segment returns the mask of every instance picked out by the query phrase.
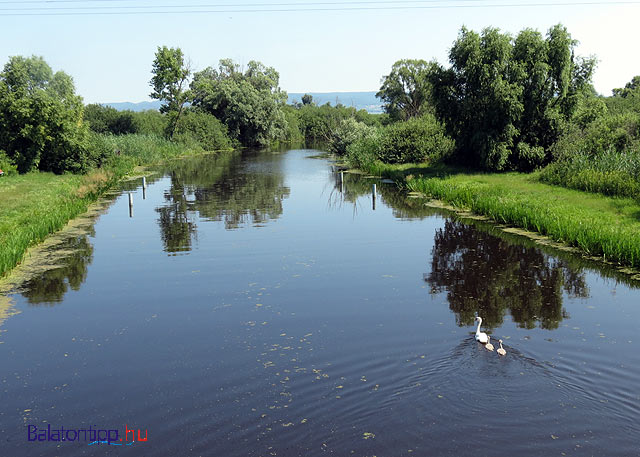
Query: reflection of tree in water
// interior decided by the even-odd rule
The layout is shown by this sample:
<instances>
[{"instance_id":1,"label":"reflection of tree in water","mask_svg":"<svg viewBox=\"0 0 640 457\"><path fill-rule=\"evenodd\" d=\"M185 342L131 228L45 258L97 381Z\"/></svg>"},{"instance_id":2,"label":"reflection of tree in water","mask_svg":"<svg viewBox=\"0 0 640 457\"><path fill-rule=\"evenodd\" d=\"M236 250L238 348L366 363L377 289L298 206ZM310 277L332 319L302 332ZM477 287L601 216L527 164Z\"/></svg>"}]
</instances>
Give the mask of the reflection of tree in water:
<instances>
[{"instance_id":1,"label":"reflection of tree in water","mask_svg":"<svg viewBox=\"0 0 640 457\"><path fill-rule=\"evenodd\" d=\"M87 275L88 265L93 261L93 248L87 235L78 235L70 238L59 245L55 246L56 254L65 253L60 258L56 258L56 266L40 273L22 285L22 294L31 304L54 303L61 302L69 287L73 290L79 290Z\"/></svg>"},{"instance_id":2,"label":"reflection of tree in water","mask_svg":"<svg viewBox=\"0 0 640 457\"><path fill-rule=\"evenodd\" d=\"M197 232L197 225L193 222L196 212L202 220L224 221L226 229L235 229L244 224L262 224L279 217L283 211L282 201L289 196L289 188L285 187L283 173L276 168L280 160L277 155L266 153L245 153L253 155L250 161L245 161L242 154L234 153L224 153L215 156L211 155L191 158L173 164L168 172L171 177L171 187L165 194L166 205L158 208L161 235L166 251L171 252L189 251Z\"/></svg>"},{"instance_id":3,"label":"reflection of tree in water","mask_svg":"<svg viewBox=\"0 0 640 457\"><path fill-rule=\"evenodd\" d=\"M477 312L489 328L501 325L507 310L520 326L533 329L538 321L541 328L552 329L557 328L560 322L568 316L562 307L563 291L574 297L588 297L589 293L583 272L573 270L565 261L552 258L536 248L519 245L481 231L472 226L456 221L446 221L444 229L439 229L435 236L431 273L424 278L431 286L432 294L447 290L450 309L455 312L458 325L472 325Z\"/></svg>"}]
</instances>

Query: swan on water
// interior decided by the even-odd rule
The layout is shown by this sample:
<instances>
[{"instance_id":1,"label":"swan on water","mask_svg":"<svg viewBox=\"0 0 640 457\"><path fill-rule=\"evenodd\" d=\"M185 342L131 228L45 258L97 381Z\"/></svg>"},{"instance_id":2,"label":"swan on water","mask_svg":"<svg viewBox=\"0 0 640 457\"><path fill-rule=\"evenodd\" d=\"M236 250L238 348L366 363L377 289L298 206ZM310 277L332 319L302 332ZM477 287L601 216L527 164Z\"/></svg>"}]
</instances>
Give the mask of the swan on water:
<instances>
[{"instance_id":1,"label":"swan on water","mask_svg":"<svg viewBox=\"0 0 640 457\"><path fill-rule=\"evenodd\" d=\"M502 346L502 341L500 338L499 342L500 344L500 348L496 350L498 354L503 356L506 355L506 351Z\"/></svg>"},{"instance_id":2,"label":"swan on water","mask_svg":"<svg viewBox=\"0 0 640 457\"><path fill-rule=\"evenodd\" d=\"M480 327L482 323L482 318L480 317L476 317L474 321L478 322L478 326L475 335L475 339L481 343L485 344L488 343L488 338L486 333L480 331Z\"/></svg>"},{"instance_id":3,"label":"swan on water","mask_svg":"<svg viewBox=\"0 0 640 457\"><path fill-rule=\"evenodd\" d=\"M493 344L490 343L490 336L486 336L488 337L488 342L485 346L486 349L493 352L494 348Z\"/></svg>"}]
</instances>

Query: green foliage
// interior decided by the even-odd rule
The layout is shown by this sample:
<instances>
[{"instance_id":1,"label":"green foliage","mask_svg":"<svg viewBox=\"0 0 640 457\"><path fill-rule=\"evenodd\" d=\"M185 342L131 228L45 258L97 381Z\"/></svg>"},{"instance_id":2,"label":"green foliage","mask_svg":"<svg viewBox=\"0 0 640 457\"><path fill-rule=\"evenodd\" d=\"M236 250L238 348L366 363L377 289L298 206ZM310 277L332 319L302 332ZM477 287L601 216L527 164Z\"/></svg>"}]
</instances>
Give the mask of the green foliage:
<instances>
[{"instance_id":1,"label":"green foliage","mask_svg":"<svg viewBox=\"0 0 640 457\"><path fill-rule=\"evenodd\" d=\"M247 146L265 146L275 141L284 139L286 135L286 121L283 108L287 98L286 93L279 88L279 73L271 67L267 67L253 60L248 63L246 71L242 72L239 65L227 58L220 61L218 69L210 67L195 74L191 87L194 96L193 105L198 108L213 115L226 125L232 138Z\"/></svg>"},{"instance_id":2,"label":"green foliage","mask_svg":"<svg viewBox=\"0 0 640 457\"><path fill-rule=\"evenodd\" d=\"M405 120L420 116L432 110L431 103L431 97L432 93L430 75L437 67L436 63L429 63L423 60L406 59L395 62L389 75L383 76L382 85L376 96L385 102L384 108L393 121Z\"/></svg>"},{"instance_id":3,"label":"green foliage","mask_svg":"<svg viewBox=\"0 0 640 457\"><path fill-rule=\"evenodd\" d=\"M304 105L298 108L299 128L306 143L323 142L331 142L332 132L338 129L342 121L351 118L368 126L372 126L376 127L382 125L382 116L369 113L363 109L358 111L354 108L341 105L332 106L328 103L319 107L314 104Z\"/></svg>"},{"instance_id":4,"label":"green foliage","mask_svg":"<svg viewBox=\"0 0 640 457\"><path fill-rule=\"evenodd\" d=\"M198 146L207 151L226 150L231 148L231 142L227 134L226 126L213 116L204 112L189 110L184 115L177 128L174 136L174 140L182 142L187 145Z\"/></svg>"},{"instance_id":5,"label":"green foliage","mask_svg":"<svg viewBox=\"0 0 640 457\"><path fill-rule=\"evenodd\" d=\"M493 170L519 169L529 170L549 162L551 158L550 149L558 139L577 108L581 95L587 90L596 60L574 58L575 42L563 26L557 25L549 30L545 39L539 32L528 29L523 30L515 39L494 28L484 29L481 34L463 28L449 53L451 65L450 69L436 68L431 73L434 102L439 119L444 122L449 132L456 140L456 159L457 163Z\"/></svg>"},{"instance_id":6,"label":"green foliage","mask_svg":"<svg viewBox=\"0 0 640 457\"><path fill-rule=\"evenodd\" d=\"M311 105L313 102L313 97L309 94L304 94L302 97L302 104L305 105Z\"/></svg>"},{"instance_id":7,"label":"green foliage","mask_svg":"<svg viewBox=\"0 0 640 457\"><path fill-rule=\"evenodd\" d=\"M3 177L7 177L18 173L17 168L13 161L8 157L4 151L0 150L0 170L2 170L4 174Z\"/></svg>"},{"instance_id":8,"label":"green foliage","mask_svg":"<svg viewBox=\"0 0 640 457\"><path fill-rule=\"evenodd\" d=\"M620 97L625 98L627 97L640 95L640 75L639 75L632 78L630 82L626 84L624 88L616 88L612 91L614 97Z\"/></svg>"},{"instance_id":9,"label":"green foliage","mask_svg":"<svg viewBox=\"0 0 640 457\"><path fill-rule=\"evenodd\" d=\"M371 168L375 162L379 160L379 155L382 148L381 142L382 138L382 129L375 129L372 134L365 136L349 145L347 148L346 161L353 167L368 171L375 174L375 173Z\"/></svg>"},{"instance_id":10,"label":"green foliage","mask_svg":"<svg viewBox=\"0 0 640 457\"><path fill-rule=\"evenodd\" d=\"M563 159L553 163L544 168L540 175L540 180L547 183L607 195L640 198L640 148L635 151L622 152L612 149L594 154L583 152L572 154Z\"/></svg>"},{"instance_id":11,"label":"green foliage","mask_svg":"<svg viewBox=\"0 0 640 457\"><path fill-rule=\"evenodd\" d=\"M329 148L330 152L341 155L345 154L349 145L368 136L372 135L375 129L363 123L358 121L354 118L346 118L341 121L335 129L330 132L329 137Z\"/></svg>"},{"instance_id":12,"label":"green foliage","mask_svg":"<svg viewBox=\"0 0 640 457\"><path fill-rule=\"evenodd\" d=\"M119 111L112 107L105 106L98 104L90 104L85 107L84 112L84 120L92 131L98 133L109 133L117 135L134 133L138 133L133 111Z\"/></svg>"},{"instance_id":13,"label":"green foliage","mask_svg":"<svg viewBox=\"0 0 640 457\"><path fill-rule=\"evenodd\" d=\"M282 107L286 122L286 128L283 140L289 143L298 144L304 142L304 138L301 129L300 118L299 111L294 107L290 105L286 105Z\"/></svg>"},{"instance_id":14,"label":"green foliage","mask_svg":"<svg viewBox=\"0 0 640 457\"><path fill-rule=\"evenodd\" d=\"M613 114L619 114L631 111L636 113L640 113L640 76L635 76L630 82L626 84L624 88L613 89L613 96L609 97L604 100L608 108L608 111Z\"/></svg>"},{"instance_id":15,"label":"green foliage","mask_svg":"<svg viewBox=\"0 0 640 457\"><path fill-rule=\"evenodd\" d=\"M168 137L172 138L176 130L177 125L183 112L185 103L189 100L190 94L187 89L188 85L188 79L191 74L189 64L184 62L184 56L180 48L169 48L163 46L158 47L152 69L153 76L150 83L154 91L149 95L154 99L161 100L165 102L160 109L160 112L168 115Z\"/></svg>"},{"instance_id":16,"label":"green foliage","mask_svg":"<svg viewBox=\"0 0 640 457\"><path fill-rule=\"evenodd\" d=\"M28 58L18 56L10 58L0 76L0 146L16 165L21 173L37 169L59 173L67 171L83 172L93 165L84 147L87 129L83 122L83 106L82 99L76 95L71 77L62 72L54 73L42 58L33 56Z\"/></svg>"},{"instance_id":17,"label":"green foliage","mask_svg":"<svg viewBox=\"0 0 640 457\"><path fill-rule=\"evenodd\" d=\"M167 117L158 111L154 110L147 110L139 112L132 112L135 128L135 133L146 135L150 135L163 136L168 128L168 121Z\"/></svg>"},{"instance_id":18,"label":"green foliage","mask_svg":"<svg viewBox=\"0 0 640 457\"><path fill-rule=\"evenodd\" d=\"M384 163L418 163L427 161L431 162L439 160L450 155L455 147L455 142L447 136L444 128L430 113L419 118L414 118L407 121L389 125L383 131L380 141L380 148L378 152L378 158Z\"/></svg>"}]
</instances>

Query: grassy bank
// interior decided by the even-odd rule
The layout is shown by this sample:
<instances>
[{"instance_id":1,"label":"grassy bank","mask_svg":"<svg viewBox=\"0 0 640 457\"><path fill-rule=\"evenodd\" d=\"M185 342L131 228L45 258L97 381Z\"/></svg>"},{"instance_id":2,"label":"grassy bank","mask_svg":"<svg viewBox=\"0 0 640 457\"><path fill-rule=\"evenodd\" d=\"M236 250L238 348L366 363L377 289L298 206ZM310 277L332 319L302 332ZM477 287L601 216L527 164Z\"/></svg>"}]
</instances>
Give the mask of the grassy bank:
<instances>
[{"instance_id":1,"label":"grassy bank","mask_svg":"<svg viewBox=\"0 0 640 457\"><path fill-rule=\"evenodd\" d=\"M588 255L601 256L610 261L634 267L640 267L640 204L632 198L609 197L541 183L537 174L508 173L500 174L490 174L471 172L439 166L434 167L410 165L389 165L374 163L363 167L370 173L391 178L409 190L422 193L455 206L490 218L497 222L511 225L546 235L555 240L578 248Z\"/></svg>"},{"instance_id":2,"label":"grassy bank","mask_svg":"<svg viewBox=\"0 0 640 457\"><path fill-rule=\"evenodd\" d=\"M0 211L0 277L20 263L29 247L42 241L48 235L60 229L71 219L87 210L89 204L95 201L99 196L138 166L149 165L178 156L204 152L199 148L190 148L180 144L170 142L158 137L141 135L107 136L97 135L92 138L92 148L103 148L106 159L101 168L92 171L85 175L56 175L52 173L35 172L22 175L13 175L0 178L0 200L2 204Z\"/></svg>"}]
</instances>

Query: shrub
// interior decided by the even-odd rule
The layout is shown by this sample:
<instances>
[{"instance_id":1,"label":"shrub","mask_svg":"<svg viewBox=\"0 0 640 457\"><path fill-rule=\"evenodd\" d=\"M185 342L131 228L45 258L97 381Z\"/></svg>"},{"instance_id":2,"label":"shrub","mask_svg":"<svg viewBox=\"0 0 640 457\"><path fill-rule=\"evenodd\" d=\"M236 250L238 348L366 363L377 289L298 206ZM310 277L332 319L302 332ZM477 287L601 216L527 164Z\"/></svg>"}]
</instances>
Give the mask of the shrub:
<instances>
[{"instance_id":1,"label":"shrub","mask_svg":"<svg viewBox=\"0 0 640 457\"><path fill-rule=\"evenodd\" d=\"M443 126L430 113L422 117L389 125L383 130L377 157L382 161L388 163L416 163L428 161L432 162L448 156L453 152L455 145L454 140L447 136Z\"/></svg>"},{"instance_id":2,"label":"shrub","mask_svg":"<svg viewBox=\"0 0 640 457\"><path fill-rule=\"evenodd\" d=\"M9 176L17 173L17 168L13 161L3 152L5 151L0 150L0 170L2 170L5 176Z\"/></svg>"},{"instance_id":3,"label":"shrub","mask_svg":"<svg viewBox=\"0 0 640 457\"><path fill-rule=\"evenodd\" d=\"M372 134L375 129L353 118L348 118L341 121L336 128L332 130L329 139L329 150L335 154L344 155L347 151L348 146L357 141L367 136Z\"/></svg>"},{"instance_id":4,"label":"shrub","mask_svg":"<svg viewBox=\"0 0 640 457\"><path fill-rule=\"evenodd\" d=\"M351 166L362 169L368 169L369 165L376 161L380 155L382 134L380 128L354 142L347 147L347 161Z\"/></svg>"},{"instance_id":5,"label":"shrub","mask_svg":"<svg viewBox=\"0 0 640 457\"><path fill-rule=\"evenodd\" d=\"M198 146L207 151L213 151L231 148L231 142L228 136L226 127L217 119L214 116L207 113L194 111L188 111L182 117L179 122L174 135L174 140L181 142L189 146Z\"/></svg>"},{"instance_id":6,"label":"shrub","mask_svg":"<svg viewBox=\"0 0 640 457\"><path fill-rule=\"evenodd\" d=\"M126 134L137 133L137 129L135 124L133 111L119 111L112 107L95 104L90 104L85 107L84 114L84 120L92 131L98 133L109 133L117 135Z\"/></svg>"},{"instance_id":7,"label":"shrub","mask_svg":"<svg viewBox=\"0 0 640 457\"><path fill-rule=\"evenodd\" d=\"M168 122L166 116L156 110L146 110L144 111L132 113L134 121L136 133L144 135L155 135L160 137L164 136Z\"/></svg>"}]
</instances>

